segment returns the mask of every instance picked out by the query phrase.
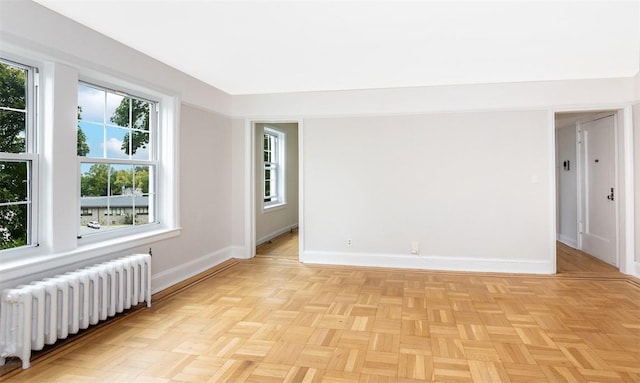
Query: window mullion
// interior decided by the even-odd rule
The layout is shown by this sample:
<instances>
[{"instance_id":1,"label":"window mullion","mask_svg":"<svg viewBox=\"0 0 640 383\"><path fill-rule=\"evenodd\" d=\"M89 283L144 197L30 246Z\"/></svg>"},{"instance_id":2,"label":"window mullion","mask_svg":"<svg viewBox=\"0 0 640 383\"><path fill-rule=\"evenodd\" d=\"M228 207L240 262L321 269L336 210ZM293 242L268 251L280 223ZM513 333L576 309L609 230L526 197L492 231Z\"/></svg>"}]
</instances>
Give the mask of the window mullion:
<instances>
[{"instance_id":1,"label":"window mullion","mask_svg":"<svg viewBox=\"0 0 640 383\"><path fill-rule=\"evenodd\" d=\"M133 132L132 128L133 124L133 99L129 97L129 101L128 132L128 156L130 160L132 158L133 140Z\"/></svg>"}]
</instances>

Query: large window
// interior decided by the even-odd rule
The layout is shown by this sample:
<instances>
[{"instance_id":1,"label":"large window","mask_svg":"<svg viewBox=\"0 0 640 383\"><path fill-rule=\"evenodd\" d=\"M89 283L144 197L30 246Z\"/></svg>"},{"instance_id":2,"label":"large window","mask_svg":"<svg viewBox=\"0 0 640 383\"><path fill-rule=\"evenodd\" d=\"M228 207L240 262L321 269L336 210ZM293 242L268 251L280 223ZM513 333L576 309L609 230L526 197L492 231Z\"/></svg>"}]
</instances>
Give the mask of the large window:
<instances>
[{"instance_id":1,"label":"large window","mask_svg":"<svg viewBox=\"0 0 640 383\"><path fill-rule=\"evenodd\" d=\"M80 163L80 225L79 232L81 236L106 232L118 229L131 229L137 226L157 222L157 209L158 129L158 103L150 100L86 83L78 83L78 138L77 153ZM89 210L93 214L86 214Z\"/></svg>"},{"instance_id":2,"label":"large window","mask_svg":"<svg viewBox=\"0 0 640 383\"><path fill-rule=\"evenodd\" d=\"M285 138L284 133L270 128L264 128L263 145L263 202L265 208L272 207L278 205L284 204L284 142Z\"/></svg>"},{"instance_id":3,"label":"large window","mask_svg":"<svg viewBox=\"0 0 640 383\"><path fill-rule=\"evenodd\" d=\"M37 170L37 159L34 133L35 115L35 69L0 59L0 251L30 245L36 242L35 230L37 226L34 221L35 213L35 183L38 177L33 177Z\"/></svg>"}]
</instances>

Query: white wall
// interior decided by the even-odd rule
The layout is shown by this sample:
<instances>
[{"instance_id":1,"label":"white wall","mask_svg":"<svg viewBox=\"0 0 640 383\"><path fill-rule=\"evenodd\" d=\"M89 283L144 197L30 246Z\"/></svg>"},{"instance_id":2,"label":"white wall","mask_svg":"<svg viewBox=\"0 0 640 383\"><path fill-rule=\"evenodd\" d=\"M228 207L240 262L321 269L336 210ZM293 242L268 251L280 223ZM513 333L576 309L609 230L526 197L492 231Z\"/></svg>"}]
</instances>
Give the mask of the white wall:
<instances>
[{"instance_id":1,"label":"white wall","mask_svg":"<svg viewBox=\"0 0 640 383\"><path fill-rule=\"evenodd\" d=\"M557 128L556 133L556 146L557 150L556 163L557 186L558 191L557 196L557 214L558 224L557 228L558 234L558 240L572 247L576 248L578 243L577 233L578 229L577 224L577 181L576 132L575 123L571 125ZM563 169L563 162L569 161L569 170Z\"/></svg>"},{"instance_id":2,"label":"white wall","mask_svg":"<svg viewBox=\"0 0 640 383\"><path fill-rule=\"evenodd\" d=\"M255 197L256 215L255 219L256 243L258 245L290 230L298 225L298 128L297 123L256 123L255 128L255 166L256 172L255 187ZM285 205L263 210L263 172L261 171L263 164L262 160L263 134L265 127L272 127L285 133Z\"/></svg>"},{"instance_id":3,"label":"white wall","mask_svg":"<svg viewBox=\"0 0 640 383\"><path fill-rule=\"evenodd\" d=\"M180 189L181 236L143 247L136 250L144 252L150 245L153 249L154 287L166 287L183 279L187 276L213 266L231 257L232 231L231 219L232 213L231 182L232 139L231 120L214 112L183 105L181 126Z\"/></svg>"},{"instance_id":4,"label":"white wall","mask_svg":"<svg viewBox=\"0 0 640 383\"><path fill-rule=\"evenodd\" d=\"M306 119L304 128L305 252L300 256L303 261L444 269L495 270L529 272L551 272L548 244L548 228L550 219L549 144L548 114L542 110L516 112L487 112L380 117ZM412 241L420 243L420 256L410 255Z\"/></svg>"},{"instance_id":5,"label":"white wall","mask_svg":"<svg viewBox=\"0 0 640 383\"><path fill-rule=\"evenodd\" d=\"M15 257L10 263L5 256L0 263L0 287L7 287L132 252L154 250L152 290L157 291L212 266L233 255L232 236L232 209L236 206L232 199L232 159L234 143L230 114L232 97L223 92L80 25L30 1L21 0L0 3L0 48L3 52L39 65L42 75L41 87L43 116L41 170L41 246L25 250L24 257ZM77 218L76 204L77 184L75 149L75 128L77 81L80 75L121 80L130 86L167 94L178 100L176 114L177 118L178 167L180 227L170 234L157 236L153 240L129 242L127 238L119 238L102 247L79 245L76 238Z\"/></svg>"}]
</instances>

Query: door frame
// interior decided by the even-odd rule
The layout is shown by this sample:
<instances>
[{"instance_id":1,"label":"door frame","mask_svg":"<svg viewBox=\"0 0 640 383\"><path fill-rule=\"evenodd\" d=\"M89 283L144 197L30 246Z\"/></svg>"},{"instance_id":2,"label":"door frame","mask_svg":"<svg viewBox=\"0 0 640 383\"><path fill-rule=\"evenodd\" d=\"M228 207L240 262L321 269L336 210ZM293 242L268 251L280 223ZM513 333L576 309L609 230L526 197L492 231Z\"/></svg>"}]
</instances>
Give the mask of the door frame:
<instances>
[{"instance_id":1,"label":"door frame","mask_svg":"<svg viewBox=\"0 0 640 383\"><path fill-rule=\"evenodd\" d=\"M301 257L304 247L304 183L303 138L304 134L303 125L303 120L299 118L284 118L280 119L268 118L246 118L244 126L244 148L245 146L244 167L244 238L245 249L244 258L253 258L256 254L256 215L257 211L256 200L256 144L256 134L255 124L261 124L296 123L298 127L298 216L299 259Z\"/></svg>"},{"instance_id":2,"label":"door frame","mask_svg":"<svg viewBox=\"0 0 640 383\"><path fill-rule=\"evenodd\" d=\"M583 173L585 165L582 153L583 148L580 147L580 134L581 124L582 124L613 116L613 167L614 189L617 195L619 188L619 170L618 125L618 111L613 110L595 114L576 121L575 127L576 139L576 177L577 207L576 211L578 220L577 225L578 230L577 237L578 250L584 251L582 231L585 213L583 207L584 192L583 187L584 175ZM619 201L617 197L614 200L614 236L615 252L614 257L616 265L619 268L621 264L620 255L620 224Z\"/></svg>"},{"instance_id":3,"label":"door frame","mask_svg":"<svg viewBox=\"0 0 640 383\"><path fill-rule=\"evenodd\" d=\"M554 270L557 261L556 244L557 195L556 170L555 115L559 113L578 112L613 112L616 116L616 122L614 137L616 171L615 175L618 199L618 203L616 207L616 245L618 256L618 267L620 272L631 275L635 275L635 237L634 220L635 216L634 199L635 193L633 159L633 104L617 105L609 105L578 107L556 108L550 110L550 154L549 169L551 170L549 194L552 200L550 222L551 230L550 245Z\"/></svg>"}]
</instances>

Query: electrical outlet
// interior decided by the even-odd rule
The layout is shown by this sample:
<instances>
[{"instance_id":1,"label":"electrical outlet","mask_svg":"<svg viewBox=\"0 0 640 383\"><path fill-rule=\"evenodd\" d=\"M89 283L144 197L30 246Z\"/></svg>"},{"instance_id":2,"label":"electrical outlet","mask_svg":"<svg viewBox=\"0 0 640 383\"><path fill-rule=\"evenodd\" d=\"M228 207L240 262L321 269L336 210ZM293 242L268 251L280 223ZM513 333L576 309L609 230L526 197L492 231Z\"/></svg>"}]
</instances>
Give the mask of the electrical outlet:
<instances>
[{"instance_id":1,"label":"electrical outlet","mask_svg":"<svg viewBox=\"0 0 640 383\"><path fill-rule=\"evenodd\" d=\"M352 246L352 239L347 239L347 246Z\"/></svg>"},{"instance_id":2,"label":"electrical outlet","mask_svg":"<svg viewBox=\"0 0 640 383\"><path fill-rule=\"evenodd\" d=\"M411 244L411 254L416 255L420 254L419 253L419 242L417 241L412 241Z\"/></svg>"}]
</instances>

